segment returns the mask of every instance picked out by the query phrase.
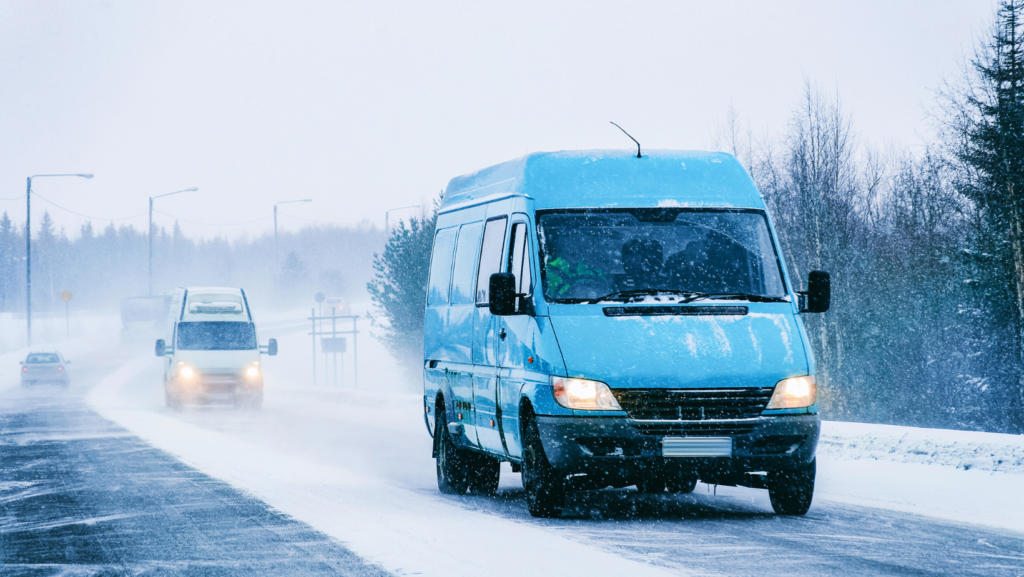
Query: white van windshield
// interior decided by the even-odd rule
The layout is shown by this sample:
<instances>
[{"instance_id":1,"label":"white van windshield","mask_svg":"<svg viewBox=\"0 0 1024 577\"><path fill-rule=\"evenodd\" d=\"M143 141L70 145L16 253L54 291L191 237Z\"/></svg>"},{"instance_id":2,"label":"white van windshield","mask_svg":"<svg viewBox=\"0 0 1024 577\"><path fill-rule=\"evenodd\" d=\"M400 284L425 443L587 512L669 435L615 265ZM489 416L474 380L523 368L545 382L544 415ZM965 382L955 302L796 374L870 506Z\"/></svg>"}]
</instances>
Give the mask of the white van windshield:
<instances>
[{"instance_id":1,"label":"white van windshield","mask_svg":"<svg viewBox=\"0 0 1024 577\"><path fill-rule=\"evenodd\" d=\"M575 303L603 300L630 300L646 295L665 293L692 297L735 296L756 300L783 300L786 296L780 264L769 230L765 213L759 210L657 208L653 209L579 209L538 212L538 234L543 261L545 298L548 302Z\"/></svg>"},{"instance_id":2,"label":"white van windshield","mask_svg":"<svg viewBox=\"0 0 1024 577\"><path fill-rule=\"evenodd\" d=\"M257 347L255 332L253 323L247 322L224 322L209 321L205 322L178 322L177 348L181 350L251 350Z\"/></svg>"}]
</instances>

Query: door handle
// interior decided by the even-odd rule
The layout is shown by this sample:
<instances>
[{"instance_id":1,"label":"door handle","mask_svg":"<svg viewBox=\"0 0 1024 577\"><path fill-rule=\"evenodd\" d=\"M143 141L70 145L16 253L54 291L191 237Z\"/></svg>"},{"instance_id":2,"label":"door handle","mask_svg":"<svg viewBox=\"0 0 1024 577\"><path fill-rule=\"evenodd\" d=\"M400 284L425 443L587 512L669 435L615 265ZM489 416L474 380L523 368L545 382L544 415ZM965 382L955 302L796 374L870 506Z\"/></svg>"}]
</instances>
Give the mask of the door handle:
<instances>
[{"instance_id":1,"label":"door handle","mask_svg":"<svg viewBox=\"0 0 1024 577\"><path fill-rule=\"evenodd\" d=\"M499 332L499 338L503 340L506 338L506 332L504 328L501 328Z\"/></svg>"}]
</instances>

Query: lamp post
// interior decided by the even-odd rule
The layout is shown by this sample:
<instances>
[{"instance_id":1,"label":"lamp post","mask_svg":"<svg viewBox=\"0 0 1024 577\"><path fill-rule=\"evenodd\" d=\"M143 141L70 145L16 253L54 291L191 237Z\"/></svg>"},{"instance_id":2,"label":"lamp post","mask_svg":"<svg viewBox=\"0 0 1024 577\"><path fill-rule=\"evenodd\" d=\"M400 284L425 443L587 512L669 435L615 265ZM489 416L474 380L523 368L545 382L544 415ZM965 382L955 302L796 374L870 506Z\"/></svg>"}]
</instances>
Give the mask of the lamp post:
<instances>
[{"instance_id":1,"label":"lamp post","mask_svg":"<svg viewBox=\"0 0 1024 577\"><path fill-rule=\"evenodd\" d=\"M31 300L31 232L30 228L31 218L31 204L32 182L33 178L50 177L79 177L91 179L93 174L51 174L33 175L27 178L26 209L26 225L25 229L26 243L26 318L27 346L32 347Z\"/></svg>"},{"instance_id":2,"label":"lamp post","mask_svg":"<svg viewBox=\"0 0 1024 577\"><path fill-rule=\"evenodd\" d=\"M302 202L312 202L312 199L302 199L298 200L283 201L275 204L273 209L274 221L274 232L275 274L279 273L278 243L277 210L278 205L282 204Z\"/></svg>"},{"instance_id":3,"label":"lamp post","mask_svg":"<svg viewBox=\"0 0 1024 577\"><path fill-rule=\"evenodd\" d=\"M149 197L149 227L148 231L149 243L148 268L148 295L152 296L153 292L152 288L153 268L153 199L185 192L193 192L198 190L198 187L194 187L186 189Z\"/></svg>"},{"instance_id":4,"label":"lamp post","mask_svg":"<svg viewBox=\"0 0 1024 577\"><path fill-rule=\"evenodd\" d=\"M389 212L400 210L412 208L417 208L422 205L410 205L408 206L399 207L387 210L385 214L385 233L388 234L389 232Z\"/></svg>"}]
</instances>

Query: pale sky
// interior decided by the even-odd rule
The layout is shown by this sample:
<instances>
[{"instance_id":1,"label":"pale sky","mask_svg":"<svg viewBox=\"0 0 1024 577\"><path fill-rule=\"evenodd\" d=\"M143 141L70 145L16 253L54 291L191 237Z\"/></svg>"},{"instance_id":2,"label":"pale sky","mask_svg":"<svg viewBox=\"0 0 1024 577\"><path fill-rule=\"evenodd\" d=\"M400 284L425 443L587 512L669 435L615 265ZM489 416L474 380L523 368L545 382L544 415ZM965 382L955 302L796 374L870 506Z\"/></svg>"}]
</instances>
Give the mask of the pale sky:
<instances>
[{"instance_id":1,"label":"pale sky","mask_svg":"<svg viewBox=\"0 0 1024 577\"><path fill-rule=\"evenodd\" d=\"M386 209L430 202L452 177L537 150L629 148L632 144L608 122L620 123L647 148L699 149L713 146L713 132L732 106L756 133L781 134L807 79L840 95L864 142L916 146L929 135L928 112L943 78L951 78L994 17L995 0L726 1L421 2L73 1L0 0L0 197L0 209L23 224L25 177L40 173L93 172L95 179L39 179L32 186L40 195L72 211L95 217L98 229L115 217L145 230L147 197L197 185L201 190L157 200L156 209L201 223L249 223L227 226L180 222L189 235L258 235L271 230L274 202L309 197L315 202L282 206L279 226L292 231L311 221L353 223L366 219L382 227ZM33 198L33 229L45 210L74 237L84 219ZM174 218L157 213L154 221L170 228Z\"/></svg>"}]
</instances>

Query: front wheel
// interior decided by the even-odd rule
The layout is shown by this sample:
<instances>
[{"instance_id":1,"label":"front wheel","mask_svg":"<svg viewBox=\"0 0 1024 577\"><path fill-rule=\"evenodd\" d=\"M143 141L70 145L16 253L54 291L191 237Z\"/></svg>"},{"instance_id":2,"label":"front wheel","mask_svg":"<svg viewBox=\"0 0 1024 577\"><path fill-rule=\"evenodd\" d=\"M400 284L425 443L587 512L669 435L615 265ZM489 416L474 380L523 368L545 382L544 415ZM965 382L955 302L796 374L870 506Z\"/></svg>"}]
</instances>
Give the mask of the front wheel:
<instances>
[{"instance_id":1,"label":"front wheel","mask_svg":"<svg viewBox=\"0 0 1024 577\"><path fill-rule=\"evenodd\" d=\"M816 474L816 459L794 470L786 471L774 471L769 473L767 483L771 503L775 512L780 515L805 515L809 509L812 501Z\"/></svg>"},{"instance_id":2,"label":"front wheel","mask_svg":"<svg viewBox=\"0 0 1024 577\"><path fill-rule=\"evenodd\" d=\"M533 517L560 517L565 500L566 492L566 480L549 462L544 452L538 428L535 419L531 416L525 421L523 433L523 464L522 479L526 491L528 510Z\"/></svg>"},{"instance_id":3,"label":"front wheel","mask_svg":"<svg viewBox=\"0 0 1024 577\"><path fill-rule=\"evenodd\" d=\"M697 481L697 476L680 476L667 479L667 490L671 493L683 494L692 492L695 488Z\"/></svg>"}]
</instances>

